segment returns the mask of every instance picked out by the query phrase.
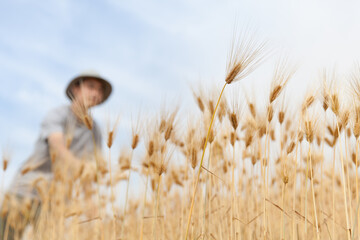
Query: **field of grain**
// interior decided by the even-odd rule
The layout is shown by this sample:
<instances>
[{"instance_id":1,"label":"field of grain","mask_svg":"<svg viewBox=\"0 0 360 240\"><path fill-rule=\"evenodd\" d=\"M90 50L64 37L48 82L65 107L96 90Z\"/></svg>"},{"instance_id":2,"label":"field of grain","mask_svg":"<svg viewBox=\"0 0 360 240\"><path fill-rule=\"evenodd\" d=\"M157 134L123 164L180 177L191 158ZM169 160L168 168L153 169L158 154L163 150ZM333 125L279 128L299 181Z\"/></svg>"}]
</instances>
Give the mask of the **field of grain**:
<instances>
[{"instance_id":1,"label":"field of grain","mask_svg":"<svg viewBox=\"0 0 360 240\"><path fill-rule=\"evenodd\" d=\"M242 35L234 38L228 61L223 89L211 89L201 88L193 89L194 103L199 109L188 119L184 119L177 106L170 106L149 119L138 119L134 121L132 136L126 148L122 150L120 156L112 156L111 151L116 132L116 125L108 127L107 148L103 157L94 152L96 162L82 163L78 169L57 160L56 153L52 154L54 178L50 183L40 176L34 183L41 199L41 207L38 212L29 198L19 202L13 197L6 194L1 215L9 217L3 233L7 237L10 228L15 228L15 238L19 230L25 229L23 239L232 239L359 239L360 232L358 170L360 123L360 67L356 68L344 84L333 71L324 70L318 80L320 88L307 93L299 106L283 96L284 89L297 70L287 60L279 60L276 65L266 103L257 102L256 97L244 92L225 95L223 90L232 87L239 81L244 81L268 55L266 44L257 41L252 37ZM138 187L130 181L135 174L140 177L143 191L135 197L128 197L129 187ZM113 188L122 182L126 196L116 195ZM85 123L91 131L91 116L85 111L82 116ZM5 173L9 159L3 156L3 169ZM66 140L68 145L71 141L71 133ZM119 198L124 199L124 204L119 205ZM117 157L118 164L110 164ZM31 220L37 214L36 224ZM32 170L25 169L23 175Z\"/></svg>"}]
</instances>

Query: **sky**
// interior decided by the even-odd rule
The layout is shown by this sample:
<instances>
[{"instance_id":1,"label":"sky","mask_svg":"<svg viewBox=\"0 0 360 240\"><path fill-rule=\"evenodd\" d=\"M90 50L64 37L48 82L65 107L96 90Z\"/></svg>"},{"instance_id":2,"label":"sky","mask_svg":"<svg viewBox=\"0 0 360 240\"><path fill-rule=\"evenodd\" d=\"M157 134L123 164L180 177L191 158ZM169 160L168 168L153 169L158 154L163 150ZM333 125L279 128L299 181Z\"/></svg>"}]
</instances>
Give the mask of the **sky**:
<instances>
[{"instance_id":1,"label":"sky","mask_svg":"<svg viewBox=\"0 0 360 240\"><path fill-rule=\"evenodd\" d=\"M96 70L111 82L115 91L106 103L94 109L94 116L106 130L106 121L120 115L120 124L114 151L124 144L130 144L129 128L138 115L150 115L165 105L179 102L183 110L195 106L191 93L191 86L197 86L201 81L203 85L220 86L224 83L227 56L234 33L247 27L253 31L260 41L267 41L272 53L265 63L246 79L234 84L261 92L267 91L277 58L285 55L299 66L298 72L288 85L289 92L297 94L309 88L318 77L319 69L336 67L344 80L360 56L359 13L360 5L359 1L309 0L279 0L265 1L253 0L235 1L227 0L139 1L49 0L45 1L17 0L1 0L0 8L0 152L10 154L11 160L5 179L5 187L9 184L13 175L31 153L38 134L41 121L50 109L68 103L64 91L70 80L83 71L90 69Z\"/></svg>"}]
</instances>

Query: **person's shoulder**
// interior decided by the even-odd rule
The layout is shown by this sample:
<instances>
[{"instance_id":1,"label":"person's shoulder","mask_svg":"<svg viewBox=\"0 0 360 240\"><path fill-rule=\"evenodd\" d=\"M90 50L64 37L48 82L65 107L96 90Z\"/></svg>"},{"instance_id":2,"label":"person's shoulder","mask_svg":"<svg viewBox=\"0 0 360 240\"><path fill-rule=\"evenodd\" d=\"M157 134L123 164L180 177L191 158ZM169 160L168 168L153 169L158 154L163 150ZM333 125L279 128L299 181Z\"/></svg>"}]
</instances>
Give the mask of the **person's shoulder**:
<instances>
[{"instance_id":1,"label":"person's shoulder","mask_svg":"<svg viewBox=\"0 0 360 240\"><path fill-rule=\"evenodd\" d=\"M93 127L95 131L100 132L100 127L97 121L98 120L93 119Z\"/></svg>"},{"instance_id":2,"label":"person's shoulder","mask_svg":"<svg viewBox=\"0 0 360 240\"><path fill-rule=\"evenodd\" d=\"M65 118L71 113L71 109L69 105L60 105L62 106L58 106L51 109L47 112L44 118L44 121L46 121L50 119L60 119Z\"/></svg>"},{"instance_id":3,"label":"person's shoulder","mask_svg":"<svg viewBox=\"0 0 360 240\"><path fill-rule=\"evenodd\" d=\"M55 107L51 109L48 111L48 115L50 114L54 114L58 115L67 114L71 111L70 105L61 105L56 107Z\"/></svg>"},{"instance_id":4,"label":"person's shoulder","mask_svg":"<svg viewBox=\"0 0 360 240\"><path fill-rule=\"evenodd\" d=\"M66 112L71 110L71 106L69 105L63 104L65 105L61 105L53 108L52 111L62 111Z\"/></svg>"}]
</instances>

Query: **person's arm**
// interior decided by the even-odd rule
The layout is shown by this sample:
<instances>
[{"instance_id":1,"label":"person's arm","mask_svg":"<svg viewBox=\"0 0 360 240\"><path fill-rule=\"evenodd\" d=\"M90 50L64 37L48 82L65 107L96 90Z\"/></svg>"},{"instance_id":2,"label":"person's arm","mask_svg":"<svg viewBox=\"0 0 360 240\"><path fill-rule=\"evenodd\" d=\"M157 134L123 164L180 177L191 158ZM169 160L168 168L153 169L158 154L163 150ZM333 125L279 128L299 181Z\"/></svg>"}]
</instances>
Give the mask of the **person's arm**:
<instances>
[{"instance_id":1,"label":"person's arm","mask_svg":"<svg viewBox=\"0 0 360 240\"><path fill-rule=\"evenodd\" d=\"M54 164L55 168L58 167L64 167L68 168L72 175L77 175L81 169L82 163L79 159L75 157L71 151L66 147L64 134L60 132L56 132L50 134L47 139L50 150L52 152L55 154Z\"/></svg>"}]
</instances>

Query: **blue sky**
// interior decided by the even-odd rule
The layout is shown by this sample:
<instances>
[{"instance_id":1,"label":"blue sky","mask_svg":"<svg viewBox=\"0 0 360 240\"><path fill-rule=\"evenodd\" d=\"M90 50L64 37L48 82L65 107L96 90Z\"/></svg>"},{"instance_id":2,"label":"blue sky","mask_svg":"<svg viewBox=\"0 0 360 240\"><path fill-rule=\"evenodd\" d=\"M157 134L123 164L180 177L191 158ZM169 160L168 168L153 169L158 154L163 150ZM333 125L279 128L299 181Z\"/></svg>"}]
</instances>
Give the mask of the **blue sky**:
<instances>
[{"instance_id":1,"label":"blue sky","mask_svg":"<svg viewBox=\"0 0 360 240\"><path fill-rule=\"evenodd\" d=\"M266 63L240 85L251 86L258 91L267 91L277 53L285 53L300 66L299 72L289 85L290 91L298 92L307 88L308 84L315 79L320 68L336 65L340 72L346 75L355 60L359 60L360 53L359 14L360 4L355 1L283 1L279 0L269 1L246 0L242 1L203 1L122 1L110 0L106 1L64 0L34 1L24 0L5 0L0 2L0 87L0 146L13 154L7 175L8 180L31 152L43 117L52 108L68 102L64 93L64 89L71 78L86 69L95 69L111 81L114 87L113 94L107 103L95 109L94 115L104 127L109 111L112 116L119 114L121 118L118 139L115 148L129 140L128 131L131 121L131 115L136 116L140 108L146 113L157 111L163 102L173 102L180 101L183 108L190 108L193 102L189 85L197 85L200 79L205 84L221 85L224 80L226 59L236 22L239 27L250 26L255 29L260 39L268 40L274 54Z\"/></svg>"}]
</instances>

